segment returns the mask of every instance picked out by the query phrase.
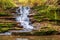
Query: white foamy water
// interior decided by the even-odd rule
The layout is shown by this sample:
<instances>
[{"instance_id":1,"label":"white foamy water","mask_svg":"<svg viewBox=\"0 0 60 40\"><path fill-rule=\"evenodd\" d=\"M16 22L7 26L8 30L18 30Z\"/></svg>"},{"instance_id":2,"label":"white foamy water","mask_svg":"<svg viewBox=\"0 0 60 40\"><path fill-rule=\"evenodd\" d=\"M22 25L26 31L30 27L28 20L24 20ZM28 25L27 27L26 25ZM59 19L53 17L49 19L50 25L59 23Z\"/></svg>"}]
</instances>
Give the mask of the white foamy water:
<instances>
[{"instance_id":1,"label":"white foamy water","mask_svg":"<svg viewBox=\"0 0 60 40\"><path fill-rule=\"evenodd\" d=\"M30 7L27 6L27 7L20 6L16 11L19 16L16 17L16 21L21 23L20 27L21 26L23 26L24 29L19 31L22 32L29 32L33 30L33 26L31 25L30 24L29 17L28 16L30 12L28 11L30 11Z\"/></svg>"}]
</instances>

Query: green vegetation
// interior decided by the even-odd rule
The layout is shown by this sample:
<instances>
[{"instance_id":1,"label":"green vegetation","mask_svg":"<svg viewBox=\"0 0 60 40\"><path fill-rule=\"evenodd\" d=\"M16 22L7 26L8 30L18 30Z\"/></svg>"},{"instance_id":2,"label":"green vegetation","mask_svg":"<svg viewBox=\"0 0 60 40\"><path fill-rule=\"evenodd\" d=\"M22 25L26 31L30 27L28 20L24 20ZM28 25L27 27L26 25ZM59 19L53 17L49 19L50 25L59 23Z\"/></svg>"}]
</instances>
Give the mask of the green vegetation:
<instances>
[{"instance_id":1,"label":"green vegetation","mask_svg":"<svg viewBox=\"0 0 60 40\"><path fill-rule=\"evenodd\" d=\"M44 18L47 18L47 20L60 20L59 16L60 18L59 14L60 15L58 10L60 10L57 6L53 5L43 5L39 6L36 6L32 8L37 11L37 13L34 17L34 19L36 19L38 21L44 20Z\"/></svg>"},{"instance_id":2,"label":"green vegetation","mask_svg":"<svg viewBox=\"0 0 60 40\"><path fill-rule=\"evenodd\" d=\"M11 14L4 12L0 12L0 16L13 16Z\"/></svg>"},{"instance_id":3,"label":"green vegetation","mask_svg":"<svg viewBox=\"0 0 60 40\"><path fill-rule=\"evenodd\" d=\"M31 6L33 10L36 10L36 14L33 17L38 22L45 20L48 20L49 21L49 20L54 20L55 21L55 20L60 20L60 13L59 10L60 10L60 8L57 5L57 4L56 4L57 0L56 1L38 0L36 1L36 0L30 0L28 1L28 0L19 0L19 1L22 5L26 6L27 5ZM9 10L10 8L13 8L16 7L16 4L14 3L14 0L0 0L0 16L2 16L3 17L4 16L5 17L5 16L8 16L8 17L12 15L8 13L11 13L12 10ZM48 27L48 26L47 27L41 27L38 31L35 31L30 33L30 32L26 33L24 31L23 33L19 33L19 35L27 36L27 35L37 35L37 36L40 36L40 35L51 35L51 34L57 34L59 31L57 31L56 29L59 29L57 28L55 29L55 28L53 28L53 26L50 26ZM17 29L18 30L22 29L18 27L15 27L16 23L0 23L0 33L4 32L9 31L9 30L14 28L15 31ZM48 5L52 3L52 5ZM48 4L47 2L49 2ZM18 23L17 25L19 25ZM50 3L50 2L52 2ZM45 5L45 4L47 4ZM56 22L57 23L57 21ZM19 4L18 5L19 5ZM29 4L30 4L30 5ZM5 10L6 9L6 10ZM14 10L13 10L14 11ZM7 21L7 20L6 20ZM55 23L55 22L54 23ZM39 24L39 23L38 24ZM60 23L59 23L60 24ZM17 33L18 34L18 33Z\"/></svg>"},{"instance_id":4,"label":"green vegetation","mask_svg":"<svg viewBox=\"0 0 60 40\"><path fill-rule=\"evenodd\" d=\"M18 33L20 32L16 33L11 33L14 35L26 36L38 36L49 35L55 35L59 33L57 30L51 27L41 27L39 31L35 31L29 32L22 32Z\"/></svg>"},{"instance_id":5,"label":"green vegetation","mask_svg":"<svg viewBox=\"0 0 60 40\"><path fill-rule=\"evenodd\" d=\"M50 35L58 33L58 32L54 30L55 31L50 30L48 31L46 31L36 32L33 34L39 36L42 35Z\"/></svg>"},{"instance_id":6,"label":"green vegetation","mask_svg":"<svg viewBox=\"0 0 60 40\"><path fill-rule=\"evenodd\" d=\"M0 33L9 31L9 28L0 28Z\"/></svg>"},{"instance_id":7,"label":"green vegetation","mask_svg":"<svg viewBox=\"0 0 60 40\"><path fill-rule=\"evenodd\" d=\"M0 27L13 27L15 24L16 23L0 23Z\"/></svg>"},{"instance_id":8,"label":"green vegetation","mask_svg":"<svg viewBox=\"0 0 60 40\"><path fill-rule=\"evenodd\" d=\"M13 35L17 35L24 36L38 36L49 35L54 35L58 34L58 31L54 30L51 30L47 31L38 31L30 33L31 32L25 32L17 33L13 33Z\"/></svg>"},{"instance_id":9,"label":"green vegetation","mask_svg":"<svg viewBox=\"0 0 60 40\"><path fill-rule=\"evenodd\" d=\"M0 7L3 9L12 8L10 7L15 7L16 5L13 0L0 0Z\"/></svg>"},{"instance_id":10,"label":"green vegetation","mask_svg":"<svg viewBox=\"0 0 60 40\"><path fill-rule=\"evenodd\" d=\"M15 24L13 23L0 23L0 32L4 32L9 30L10 28L14 27Z\"/></svg>"},{"instance_id":11,"label":"green vegetation","mask_svg":"<svg viewBox=\"0 0 60 40\"><path fill-rule=\"evenodd\" d=\"M36 36L45 35L52 35L55 34L53 35L58 34L58 31L55 29L51 27L41 27L39 31L34 32L33 35L38 35Z\"/></svg>"},{"instance_id":12,"label":"green vegetation","mask_svg":"<svg viewBox=\"0 0 60 40\"><path fill-rule=\"evenodd\" d=\"M41 27L40 31L41 35L46 35L57 34L58 32L55 28L49 27Z\"/></svg>"}]
</instances>

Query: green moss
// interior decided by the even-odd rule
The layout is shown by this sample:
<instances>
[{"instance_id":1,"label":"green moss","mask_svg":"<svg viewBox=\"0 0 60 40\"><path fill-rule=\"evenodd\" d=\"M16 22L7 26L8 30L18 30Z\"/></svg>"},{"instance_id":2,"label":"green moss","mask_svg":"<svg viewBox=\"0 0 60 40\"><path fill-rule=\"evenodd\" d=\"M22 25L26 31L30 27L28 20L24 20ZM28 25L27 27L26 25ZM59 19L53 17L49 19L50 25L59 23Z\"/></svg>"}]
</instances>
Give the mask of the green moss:
<instances>
[{"instance_id":1,"label":"green moss","mask_svg":"<svg viewBox=\"0 0 60 40\"><path fill-rule=\"evenodd\" d=\"M16 24L14 23L3 23L1 24L0 22L0 27L12 27Z\"/></svg>"},{"instance_id":2,"label":"green moss","mask_svg":"<svg viewBox=\"0 0 60 40\"><path fill-rule=\"evenodd\" d=\"M1 24L0 22L0 32L5 32L9 30L11 28L15 26L15 23L5 23Z\"/></svg>"},{"instance_id":3,"label":"green moss","mask_svg":"<svg viewBox=\"0 0 60 40\"><path fill-rule=\"evenodd\" d=\"M3 12L0 12L0 16L13 16L11 14Z\"/></svg>"},{"instance_id":4,"label":"green moss","mask_svg":"<svg viewBox=\"0 0 60 40\"><path fill-rule=\"evenodd\" d=\"M15 7L16 5L13 0L0 0L0 5L2 9L5 9Z\"/></svg>"},{"instance_id":5,"label":"green moss","mask_svg":"<svg viewBox=\"0 0 60 40\"><path fill-rule=\"evenodd\" d=\"M56 30L51 30L47 31L44 31L36 32L35 31L33 35L39 36L42 35L50 35L58 33Z\"/></svg>"},{"instance_id":6,"label":"green moss","mask_svg":"<svg viewBox=\"0 0 60 40\"><path fill-rule=\"evenodd\" d=\"M24 36L38 36L49 35L55 35L59 33L59 32L54 29L53 29L49 27L43 27L39 30L41 31L37 31L27 32L23 32L13 33L13 35L17 35ZM46 29L47 29L47 30L46 31Z\"/></svg>"},{"instance_id":7,"label":"green moss","mask_svg":"<svg viewBox=\"0 0 60 40\"><path fill-rule=\"evenodd\" d=\"M0 33L9 31L9 28L1 28L0 31Z\"/></svg>"},{"instance_id":8,"label":"green moss","mask_svg":"<svg viewBox=\"0 0 60 40\"><path fill-rule=\"evenodd\" d=\"M59 16L60 18L59 14L60 16L59 11L57 6L44 5L40 5L42 6L37 6L32 8L37 11L37 13L34 17L34 19L37 19L37 21L42 20L45 18L48 18L48 20L60 20Z\"/></svg>"},{"instance_id":9,"label":"green moss","mask_svg":"<svg viewBox=\"0 0 60 40\"><path fill-rule=\"evenodd\" d=\"M54 29L53 29L50 27L41 27L40 31L38 31L34 32L34 35L39 35L37 36L42 35L53 35L58 33L58 31Z\"/></svg>"},{"instance_id":10,"label":"green moss","mask_svg":"<svg viewBox=\"0 0 60 40\"><path fill-rule=\"evenodd\" d=\"M39 31L41 32L37 31L32 33L28 32L24 32L18 33L11 33L14 35L26 36L38 36L49 35L55 35L57 32L58 34L58 32L54 30L55 31L50 31L52 30L48 31Z\"/></svg>"}]
</instances>

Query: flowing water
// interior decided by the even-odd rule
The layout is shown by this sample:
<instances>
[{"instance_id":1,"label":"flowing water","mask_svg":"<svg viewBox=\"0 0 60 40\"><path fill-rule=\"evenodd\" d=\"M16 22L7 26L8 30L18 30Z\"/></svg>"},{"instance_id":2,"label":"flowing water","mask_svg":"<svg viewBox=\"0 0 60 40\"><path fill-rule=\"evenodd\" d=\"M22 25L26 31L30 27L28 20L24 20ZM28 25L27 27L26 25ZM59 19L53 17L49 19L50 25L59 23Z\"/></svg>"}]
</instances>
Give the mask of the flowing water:
<instances>
[{"instance_id":1,"label":"flowing water","mask_svg":"<svg viewBox=\"0 0 60 40\"><path fill-rule=\"evenodd\" d=\"M29 17L28 16L30 12L28 11L30 11L30 7L26 6L25 7L21 6L16 10L16 11L19 16L16 17L16 21L21 23L22 24L19 26L23 26L24 29L19 31L20 32L29 32L33 30L34 29L32 25L30 25Z\"/></svg>"},{"instance_id":2,"label":"flowing water","mask_svg":"<svg viewBox=\"0 0 60 40\"><path fill-rule=\"evenodd\" d=\"M19 30L16 32L30 32L34 29L32 25L30 24L29 17L28 16L30 12L28 11L30 11L30 7L26 6L27 7L20 6L16 11L19 16L16 17L16 21L21 23L20 27L21 26L23 26L23 30ZM11 32L7 32L3 33L0 33L0 35L11 35L13 33Z\"/></svg>"}]
</instances>

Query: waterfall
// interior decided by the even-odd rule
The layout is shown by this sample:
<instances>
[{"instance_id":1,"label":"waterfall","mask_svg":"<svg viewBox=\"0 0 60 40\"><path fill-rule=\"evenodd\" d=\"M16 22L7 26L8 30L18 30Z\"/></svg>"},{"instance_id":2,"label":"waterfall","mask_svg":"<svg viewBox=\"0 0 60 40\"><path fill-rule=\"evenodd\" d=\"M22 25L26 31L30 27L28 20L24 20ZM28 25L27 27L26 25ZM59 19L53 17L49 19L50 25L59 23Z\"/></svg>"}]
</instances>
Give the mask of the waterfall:
<instances>
[{"instance_id":1,"label":"waterfall","mask_svg":"<svg viewBox=\"0 0 60 40\"><path fill-rule=\"evenodd\" d=\"M30 11L30 7L26 6L25 7L21 6L16 10L16 11L18 15L16 18L16 21L22 24L19 26L23 26L23 30L20 30L20 32L29 32L33 30L33 26L31 25L30 24L29 17L28 16L30 12L28 11Z\"/></svg>"}]
</instances>

